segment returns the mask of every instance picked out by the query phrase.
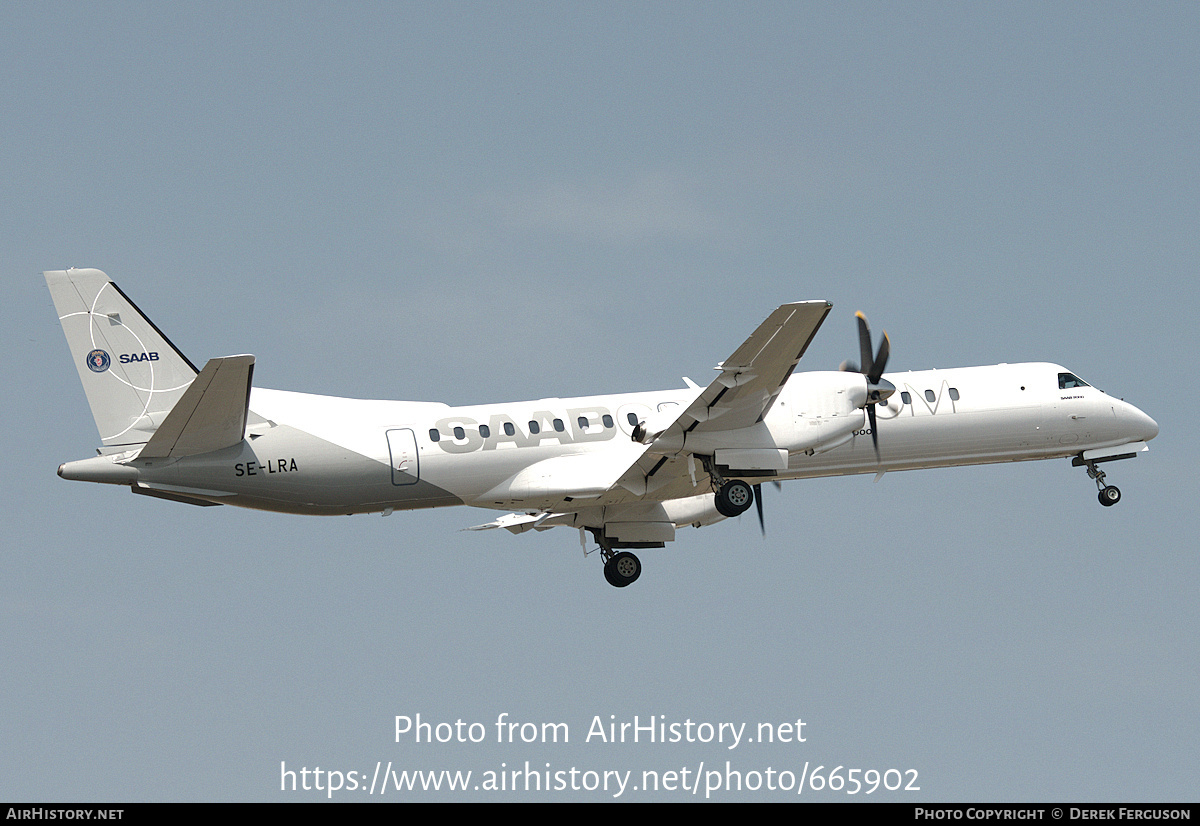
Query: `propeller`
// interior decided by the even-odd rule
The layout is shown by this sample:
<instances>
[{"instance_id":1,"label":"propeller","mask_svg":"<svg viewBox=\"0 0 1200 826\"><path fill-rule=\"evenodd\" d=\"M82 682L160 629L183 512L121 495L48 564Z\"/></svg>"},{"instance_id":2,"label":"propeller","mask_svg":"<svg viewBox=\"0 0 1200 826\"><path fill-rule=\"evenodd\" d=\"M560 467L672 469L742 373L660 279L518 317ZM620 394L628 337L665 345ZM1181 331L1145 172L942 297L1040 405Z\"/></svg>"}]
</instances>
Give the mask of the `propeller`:
<instances>
[{"instance_id":1,"label":"propeller","mask_svg":"<svg viewBox=\"0 0 1200 826\"><path fill-rule=\"evenodd\" d=\"M877 433L876 405L886 401L895 391L895 386L890 382L882 378L890 352L890 342L885 330L876 355L872 356L872 345L870 329L865 315L861 312L856 312L860 347L861 367L849 361L843 362L839 369L846 372L860 372L867 380L867 399L865 406L869 421L873 443L878 464L880 457Z\"/></svg>"},{"instance_id":2,"label":"propeller","mask_svg":"<svg viewBox=\"0 0 1200 826\"><path fill-rule=\"evenodd\" d=\"M762 485L760 483L753 486L754 498L761 532L763 537L765 537L765 530L764 509L762 497ZM783 487L779 481L773 479L772 483L778 491Z\"/></svg>"}]
</instances>

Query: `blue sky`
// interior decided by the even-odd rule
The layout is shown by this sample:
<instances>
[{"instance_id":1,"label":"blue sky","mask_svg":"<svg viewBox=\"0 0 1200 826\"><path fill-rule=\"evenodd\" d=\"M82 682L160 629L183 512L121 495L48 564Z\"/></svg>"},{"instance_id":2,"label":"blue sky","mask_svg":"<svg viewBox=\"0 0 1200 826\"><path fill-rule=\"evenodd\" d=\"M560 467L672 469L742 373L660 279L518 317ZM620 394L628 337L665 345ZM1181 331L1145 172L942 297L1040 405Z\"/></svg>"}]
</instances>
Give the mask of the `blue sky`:
<instances>
[{"instance_id":1,"label":"blue sky","mask_svg":"<svg viewBox=\"0 0 1200 826\"><path fill-rule=\"evenodd\" d=\"M728 760L747 771L803 765L919 770L921 792L872 795L887 800L1194 800L1197 762L1197 562L1190 497L1196 451L1184 421L1197 315L1199 12L1194 4L170 4L8 4L0 8L0 62L6 79L0 128L0 260L15 294L4 330L5 430L13 435L4 489L0 798L33 800L299 800L323 795L279 792L280 766L363 771L377 764L481 772L505 766L662 771ZM526 536L458 531L489 516L463 509L350 518L310 518L176 505L56 478L58 463L90 455L98 439L39 272L71 266L104 268L197 364L215 355L254 352L258 385L316 393L468 403L678 387L684 374L701 381L781 301L826 298L835 307L800 368L827 369L856 354L855 309L892 336L892 370L1048 359L1142 408L1162 427L1148 454L1111 468L1125 500L1101 510L1089 479L1065 461L790 483L767 493L767 538L749 517L681 535L667 550L645 553L637 586L615 592L569 530ZM585 744L592 719L807 723L803 745ZM569 745L395 743L394 716L491 724L504 711L514 720L569 723ZM570 792L541 799L606 800L604 792Z\"/></svg>"}]
</instances>

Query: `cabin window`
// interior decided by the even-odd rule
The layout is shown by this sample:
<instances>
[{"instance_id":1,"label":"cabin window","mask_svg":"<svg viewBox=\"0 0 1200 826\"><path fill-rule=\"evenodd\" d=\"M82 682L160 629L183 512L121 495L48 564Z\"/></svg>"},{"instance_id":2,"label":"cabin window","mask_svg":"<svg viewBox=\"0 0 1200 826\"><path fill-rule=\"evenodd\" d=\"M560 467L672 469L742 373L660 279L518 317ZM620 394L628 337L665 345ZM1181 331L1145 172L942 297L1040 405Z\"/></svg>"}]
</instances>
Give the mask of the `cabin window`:
<instances>
[{"instance_id":1,"label":"cabin window","mask_svg":"<svg viewBox=\"0 0 1200 826\"><path fill-rule=\"evenodd\" d=\"M605 413L602 418L603 425L606 429L610 429L614 427L614 421L611 415Z\"/></svg>"},{"instance_id":2,"label":"cabin window","mask_svg":"<svg viewBox=\"0 0 1200 826\"><path fill-rule=\"evenodd\" d=\"M536 421L531 420L529 423L529 430L531 434L538 434L540 431L540 427Z\"/></svg>"},{"instance_id":3,"label":"cabin window","mask_svg":"<svg viewBox=\"0 0 1200 826\"><path fill-rule=\"evenodd\" d=\"M931 403L936 402L936 396L933 390L927 389L924 393L926 400Z\"/></svg>"},{"instance_id":4,"label":"cabin window","mask_svg":"<svg viewBox=\"0 0 1200 826\"><path fill-rule=\"evenodd\" d=\"M560 433L565 431L565 425L563 421L556 417L553 421L553 426L555 431Z\"/></svg>"},{"instance_id":5,"label":"cabin window","mask_svg":"<svg viewBox=\"0 0 1200 826\"><path fill-rule=\"evenodd\" d=\"M631 411L627 415L627 420L631 426L638 426L638 419L635 413Z\"/></svg>"},{"instance_id":6,"label":"cabin window","mask_svg":"<svg viewBox=\"0 0 1200 826\"><path fill-rule=\"evenodd\" d=\"M504 422L503 426L503 430L506 436L511 436L515 435L515 425L511 422Z\"/></svg>"},{"instance_id":7,"label":"cabin window","mask_svg":"<svg viewBox=\"0 0 1200 826\"><path fill-rule=\"evenodd\" d=\"M580 430L585 432L588 430L589 424L587 417L581 415L578 419L578 426Z\"/></svg>"},{"instance_id":8,"label":"cabin window","mask_svg":"<svg viewBox=\"0 0 1200 826\"><path fill-rule=\"evenodd\" d=\"M901 397L902 403L909 406L912 402L911 398L911 394L907 391L901 391Z\"/></svg>"},{"instance_id":9,"label":"cabin window","mask_svg":"<svg viewBox=\"0 0 1200 826\"><path fill-rule=\"evenodd\" d=\"M460 441L465 439L465 429L461 426L455 426L452 431L455 439Z\"/></svg>"},{"instance_id":10,"label":"cabin window","mask_svg":"<svg viewBox=\"0 0 1200 826\"><path fill-rule=\"evenodd\" d=\"M437 443L440 439L440 431L436 428L431 428L429 431L429 437L431 441Z\"/></svg>"},{"instance_id":11,"label":"cabin window","mask_svg":"<svg viewBox=\"0 0 1200 826\"><path fill-rule=\"evenodd\" d=\"M950 398L954 401L958 401L961 397L957 388L951 387L949 391Z\"/></svg>"},{"instance_id":12,"label":"cabin window","mask_svg":"<svg viewBox=\"0 0 1200 826\"><path fill-rule=\"evenodd\" d=\"M1071 373L1058 373L1059 389L1067 389L1081 387L1088 387L1088 384Z\"/></svg>"},{"instance_id":13,"label":"cabin window","mask_svg":"<svg viewBox=\"0 0 1200 826\"><path fill-rule=\"evenodd\" d=\"M479 432L480 436L486 439L490 437L490 430L489 426L485 424L481 424L479 427Z\"/></svg>"}]
</instances>

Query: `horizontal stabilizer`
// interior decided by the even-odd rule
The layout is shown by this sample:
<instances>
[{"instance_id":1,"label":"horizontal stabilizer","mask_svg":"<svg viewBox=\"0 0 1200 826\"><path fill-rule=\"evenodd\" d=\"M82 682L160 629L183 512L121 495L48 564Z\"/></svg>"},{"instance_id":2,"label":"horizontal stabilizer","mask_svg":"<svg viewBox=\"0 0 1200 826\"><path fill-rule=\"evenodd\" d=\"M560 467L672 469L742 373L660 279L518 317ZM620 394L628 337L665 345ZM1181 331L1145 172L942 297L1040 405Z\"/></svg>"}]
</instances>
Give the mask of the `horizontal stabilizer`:
<instances>
[{"instance_id":1,"label":"horizontal stabilizer","mask_svg":"<svg viewBox=\"0 0 1200 826\"><path fill-rule=\"evenodd\" d=\"M238 444L244 439L254 362L253 355L238 355L210 360L171 410L140 453L139 458L174 458L211 452Z\"/></svg>"}]
</instances>

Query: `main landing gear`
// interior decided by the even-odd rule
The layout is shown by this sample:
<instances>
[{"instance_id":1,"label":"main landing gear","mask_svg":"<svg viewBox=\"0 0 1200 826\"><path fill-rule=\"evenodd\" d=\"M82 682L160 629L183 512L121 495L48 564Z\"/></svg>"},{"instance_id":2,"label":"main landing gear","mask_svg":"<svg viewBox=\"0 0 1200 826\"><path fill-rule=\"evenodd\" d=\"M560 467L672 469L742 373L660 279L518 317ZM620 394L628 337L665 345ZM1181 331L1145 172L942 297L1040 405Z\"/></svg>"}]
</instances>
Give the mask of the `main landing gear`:
<instances>
[{"instance_id":1,"label":"main landing gear","mask_svg":"<svg viewBox=\"0 0 1200 826\"><path fill-rule=\"evenodd\" d=\"M624 587L630 585L639 578L641 571L641 563L636 555L628 551L622 551L611 555L610 559L604 563L604 575L607 582L615 587Z\"/></svg>"},{"instance_id":2,"label":"main landing gear","mask_svg":"<svg viewBox=\"0 0 1200 826\"><path fill-rule=\"evenodd\" d=\"M730 480L721 484L715 495L715 506L718 512L727 517L732 517L740 515L750 508L754 500L754 492L751 485L741 480Z\"/></svg>"},{"instance_id":3,"label":"main landing gear","mask_svg":"<svg viewBox=\"0 0 1200 826\"><path fill-rule=\"evenodd\" d=\"M610 539L604 536L603 529L588 528L599 546L603 565L604 576L607 582L614 587L623 588L633 583L640 577L642 566L638 556L628 551L615 551Z\"/></svg>"},{"instance_id":4,"label":"main landing gear","mask_svg":"<svg viewBox=\"0 0 1200 826\"><path fill-rule=\"evenodd\" d=\"M605 579L613 587L624 588L639 579L642 569L641 562L635 554L622 548L662 547L661 543L641 542L618 542L604 535L604 528L588 528L588 531L599 546ZM722 480L716 476L719 486L714 494L716 511L727 517L739 516L754 504L756 494L752 485L740 480Z\"/></svg>"},{"instance_id":5,"label":"main landing gear","mask_svg":"<svg viewBox=\"0 0 1200 826\"><path fill-rule=\"evenodd\" d=\"M716 509L722 516L729 517L739 516L754 504L755 492L753 485L741 480L726 480L719 472L712 457L696 454L705 471L709 474L715 494L714 504Z\"/></svg>"}]
</instances>

